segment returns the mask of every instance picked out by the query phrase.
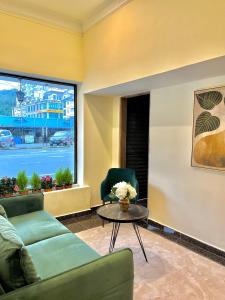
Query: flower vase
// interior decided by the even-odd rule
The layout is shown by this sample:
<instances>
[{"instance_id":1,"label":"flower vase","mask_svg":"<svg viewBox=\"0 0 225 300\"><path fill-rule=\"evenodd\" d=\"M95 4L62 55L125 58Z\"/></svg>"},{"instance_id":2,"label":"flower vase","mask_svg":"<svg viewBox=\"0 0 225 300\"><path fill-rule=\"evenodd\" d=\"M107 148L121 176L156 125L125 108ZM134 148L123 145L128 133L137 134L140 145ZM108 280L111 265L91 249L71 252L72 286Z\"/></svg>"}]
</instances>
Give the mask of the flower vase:
<instances>
[{"instance_id":1,"label":"flower vase","mask_svg":"<svg viewBox=\"0 0 225 300\"><path fill-rule=\"evenodd\" d=\"M119 203L121 211L126 212L128 211L130 203L129 198L126 198L119 200Z\"/></svg>"}]
</instances>

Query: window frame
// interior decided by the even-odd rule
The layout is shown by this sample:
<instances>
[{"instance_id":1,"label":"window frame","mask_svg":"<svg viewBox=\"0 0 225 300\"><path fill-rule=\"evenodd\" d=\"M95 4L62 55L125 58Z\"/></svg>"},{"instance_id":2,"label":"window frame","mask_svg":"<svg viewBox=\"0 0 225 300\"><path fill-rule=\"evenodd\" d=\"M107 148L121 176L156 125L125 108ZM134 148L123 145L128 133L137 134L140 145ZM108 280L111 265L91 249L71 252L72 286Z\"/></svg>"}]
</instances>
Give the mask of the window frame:
<instances>
[{"instance_id":1,"label":"window frame","mask_svg":"<svg viewBox=\"0 0 225 300\"><path fill-rule=\"evenodd\" d=\"M74 115L74 142L73 146L74 150L74 164L73 168L74 174L74 179L73 184L77 184L78 173L77 166L78 166L77 161L77 147L78 149L77 140L77 129L78 125L77 106L77 100L78 102L77 95L77 85L74 83L65 82L57 80L51 79L44 79L34 76L35 77L24 75L14 74L6 72L0 72L0 79L1 81L1 77L10 77L15 78L19 80L24 80L22 79L33 81L39 81L48 83L52 84L56 84L68 86L73 87L74 93L74 110L76 113L76 115Z\"/></svg>"}]
</instances>

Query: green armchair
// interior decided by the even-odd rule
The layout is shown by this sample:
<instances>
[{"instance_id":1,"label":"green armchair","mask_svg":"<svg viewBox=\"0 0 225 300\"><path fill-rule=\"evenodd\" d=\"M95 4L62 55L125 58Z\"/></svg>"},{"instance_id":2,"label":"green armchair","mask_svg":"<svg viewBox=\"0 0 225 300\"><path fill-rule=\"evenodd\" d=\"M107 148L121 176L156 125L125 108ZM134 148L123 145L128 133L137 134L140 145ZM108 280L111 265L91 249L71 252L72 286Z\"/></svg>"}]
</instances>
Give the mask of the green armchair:
<instances>
[{"instance_id":1,"label":"green armchair","mask_svg":"<svg viewBox=\"0 0 225 300\"><path fill-rule=\"evenodd\" d=\"M139 197L139 189L138 182L136 178L135 172L133 169L123 168L110 168L108 172L106 177L102 183L100 188L101 198L104 204L107 202L111 203L118 200L117 198L110 195L111 189L115 184L119 182L124 181L129 183L136 189L137 195L131 202L136 203Z\"/></svg>"}]
</instances>

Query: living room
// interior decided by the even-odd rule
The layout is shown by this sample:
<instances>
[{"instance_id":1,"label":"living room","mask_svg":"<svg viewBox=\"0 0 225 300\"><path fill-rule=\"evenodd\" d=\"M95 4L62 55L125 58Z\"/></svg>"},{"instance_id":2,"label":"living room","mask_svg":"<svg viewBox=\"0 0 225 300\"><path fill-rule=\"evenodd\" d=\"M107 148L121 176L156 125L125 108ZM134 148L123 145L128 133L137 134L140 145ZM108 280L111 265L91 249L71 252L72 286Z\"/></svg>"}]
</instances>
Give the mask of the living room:
<instances>
[{"instance_id":1,"label":"living room","mask_svg":"<svg viewBox=\"0 0 225 300\"><path fill-rule=\"evenodd\" d=\"M120 228L117 241L119 248L132 248L134 255L134 299L224 299L224 261L225 241L223 231L225 227L224 210L225 206L224 201L223 168L210 168L193 165L194 126L193 115L195 111L196 92L223 87L225 80L225 54L224 31L225 25L224 14L225 4L223 0L159 1L150 0L108 1L57 1L14 0L10 1L0 0L0 14L1 34L0 45L1 53L0 62L1 74L74 85L77 87L76 109L77 117L76 161L77 179L76 183L72 188L59 191L44 192L43 206L46 211L66 224L65 218L71 216L79 220L81 212L96 221L99 227L78 232L78 236L102 255L107 253L110 240L111 224L102 225L96 217L89 214L102 205L100 186L110 168L121 168L121 98L146 94L150 94L149 151L147 207L149 211L149 227L158 225L157 233L141 228L140 231L148 259L147 266L135 233L125 226ZM7 293L1 299L17 299L15 293L13 298ZM189 239L190 248L181 245L185 239ZM131 231L134 235L132 241L128 238ZM108 296L104 299L121 299ZM166 229L158 235L159 228ZM96 299L90 295L84 299ZM39 299L37 295L32 295L33 299ZM157 250L164 256L156 255ZM133 299L128 295L126 299Z\"/></svg>"}]
</instances>

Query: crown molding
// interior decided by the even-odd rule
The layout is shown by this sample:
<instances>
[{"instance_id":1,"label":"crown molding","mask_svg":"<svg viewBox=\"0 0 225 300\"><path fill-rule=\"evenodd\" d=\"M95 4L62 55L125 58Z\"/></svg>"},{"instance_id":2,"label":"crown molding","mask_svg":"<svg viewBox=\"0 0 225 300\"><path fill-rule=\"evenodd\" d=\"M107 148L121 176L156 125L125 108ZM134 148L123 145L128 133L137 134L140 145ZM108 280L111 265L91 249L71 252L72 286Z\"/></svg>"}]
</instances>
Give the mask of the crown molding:
<instances>
[{"instance_id":1,"label":"crown molding","mask_svg":"<svg viewBox=\"0 0 225 300\"><path fill-rule=\"evenodd\" d=\"M82 22L82 31L84 32L88 30L97 23L99 22L115 11L117 10L132 0L114 0L108 5L97 11L93 14L86 20Z\"/></svg>"},{"instance_id":2,"label":"crown molding","mask_svg":"<svg viewBox=\"0 0 225 300\"><path fill-rule=\"evenodd\" d=\"M131 1L132 0L111 0L111 3L105 6L100 8L96 8L96 9L91 15L81 22L74 19L65 15L59 13L55 13L49 10L45 10L41 8L37 7L35 10L31 7L24 7L20 5L15 5L10 4L10 1L6 1L0 2L0 12L16 17L20 17L24 19L42 24L59 28L67 31L84 32L86 31L119 8Z\"/></svg>"},{"instance_id":3,"label":"crown molding","mask_svg":"<svg viewBox=\"0 0 225 300\"><path fill-rule=\"evenodd\" d=\"M15 17L19 17L26 20L38 23L45 25L51 26L62 29L68 31L82 32L82 24L79 22L67 16L62 15L43 10L42 9L32 10L32 8L28 8L24 9L24 8L20 6L12 5L8 2L4 3L0 2L0 10L1 12Z\"/></svg>"}]
</instances>

